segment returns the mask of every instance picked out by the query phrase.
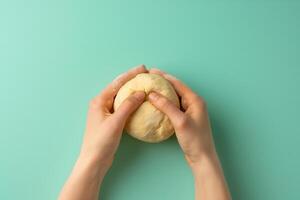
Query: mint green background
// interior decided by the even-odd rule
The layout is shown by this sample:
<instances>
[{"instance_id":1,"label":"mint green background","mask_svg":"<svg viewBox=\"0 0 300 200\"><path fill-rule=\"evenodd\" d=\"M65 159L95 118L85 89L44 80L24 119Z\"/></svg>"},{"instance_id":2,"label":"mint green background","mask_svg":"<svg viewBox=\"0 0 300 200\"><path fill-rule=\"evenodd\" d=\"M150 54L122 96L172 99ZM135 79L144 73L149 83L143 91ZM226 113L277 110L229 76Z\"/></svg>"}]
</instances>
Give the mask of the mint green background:
<instances>
[{"instance_id":1,"label":"mint green background","mask_svg":"<svg viewBox=\"0 0 300 200\"><path fill-rule=\"evenodd\" d=\"M117 75L140 63L161 68L175 75L184 81L207 100L211 117L216 145L233 198L240 200L267 200L300 199L300 164L299 153L300 131L299 127L300 97L299 91L300 81L300 1L244 1L211 2L185 1L114 1L30 0L24 1L8 0L0 2L0 140L0 200L16 199L31 200L52 199L56 198L76 159L79 149L84 128L88 102ZM113 167L106 178L101 192L103 199L116 200L153 200L171 200L194 199L193 178L175 138L159 144L146 144L124 135Z\"/></svg>"}]
</instances>

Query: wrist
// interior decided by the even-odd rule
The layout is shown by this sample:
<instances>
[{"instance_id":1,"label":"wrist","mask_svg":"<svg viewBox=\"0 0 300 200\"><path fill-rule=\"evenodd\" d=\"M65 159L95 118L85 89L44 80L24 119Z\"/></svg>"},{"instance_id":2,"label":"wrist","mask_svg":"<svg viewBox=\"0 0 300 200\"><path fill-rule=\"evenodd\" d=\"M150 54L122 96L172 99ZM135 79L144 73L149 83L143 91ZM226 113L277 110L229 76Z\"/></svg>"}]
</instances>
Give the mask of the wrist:
<instances>
[{"instance_id":1,"label":"wrist","mask_svg":"<svg viewBox=\"0 0 300 200\"><path fill-rule=\"evenodd\" d=\"M103 169L107 169L107 170L111 167L114 156L107 155L100 152L101 151L96 151L92 149L85 148L81 148L80 154L78 159L84 162L93 163L99 167L99 168Z\"/></svg>"},{"instance_id":2,"label":"wrist","mask_svg":"<svg viewBox=\"0 0 300 200\"><path fill-rule=\"evenodd\" d=\"M102 180L105 175L110 167L111 165L112 164L108 161L106 161L102 160L95 156L88 154L80 153L76 163L75 168L74 170L84 173L88 173L92 176L100 180Z\"/></svg>"},{"instance_id":3,"label":"wrist","mask_svg":"<svg viewBox=\"0 0 300 200\"><path fill-rule=\"evenodd\" d=\"M193 158L191 159L190 157L186 156L186 158L191 169L194 175L198 173L199 170L205 170L206 168L213 167L217 167L220 165L217 153L215 152L212 152L208 153L204 153L197 157L197 159Z\"/></svg>"}]
</instances>

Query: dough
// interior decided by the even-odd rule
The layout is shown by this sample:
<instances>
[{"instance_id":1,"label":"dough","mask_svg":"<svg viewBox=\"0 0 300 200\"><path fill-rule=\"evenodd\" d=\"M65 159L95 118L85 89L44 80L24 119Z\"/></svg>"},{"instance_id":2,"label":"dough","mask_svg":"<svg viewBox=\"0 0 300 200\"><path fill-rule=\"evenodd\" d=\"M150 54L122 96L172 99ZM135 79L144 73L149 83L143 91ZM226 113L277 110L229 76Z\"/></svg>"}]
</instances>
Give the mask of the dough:
<instances>
[{"instance_id":1,"label":"dough","mask_svg":"<svg viewBox=\"0 0 300 200\"><path fill-rule=\"evenodd\" d=\"M152 91L154 91L161 94L170 100L179 108L179 100L177 95L174 89L170 83L165 79L161 76L156 74L142 73L130 80L121 87L116 96L114 103L114 110L117 110L121 104L128 96L137 91L144 91L146 94L145 101L141 105L131 116L128 120L125 128L126 132L135 138L143 141L148 142L154 143L163 141L170 137L174 132L173 127L168 117L151 104L147 99L147 95Z\"/></svg>"}]
</instances>

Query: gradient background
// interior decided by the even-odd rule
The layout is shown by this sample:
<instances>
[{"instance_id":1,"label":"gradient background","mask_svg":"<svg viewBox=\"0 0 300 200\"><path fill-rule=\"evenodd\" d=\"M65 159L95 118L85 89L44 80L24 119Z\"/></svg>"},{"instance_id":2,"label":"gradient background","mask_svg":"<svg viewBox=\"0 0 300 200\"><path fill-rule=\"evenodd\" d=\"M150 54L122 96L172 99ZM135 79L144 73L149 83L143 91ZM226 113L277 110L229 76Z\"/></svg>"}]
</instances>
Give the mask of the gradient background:
<instances>
[{"instance_id":1,"label":"gradient background","mask_svg":"<svg viewBox=\"0 0 300 200\"><path fill-rule=\"evenodd\" d=\"M300 199L300 164L299 153L300 131L299 127L300 97L299 91L300 81L300 1L230 1L224 2L212 1L208 2L192 1L151 1L47 0L1 0L0 8L0 196L2 200L19 199L28 200L55 199L74 164L78 153L85 124L85 118L89 100L119 74L140 63L161 68L180 78L207 100L217 148L233 198L239 200L265 200ZM168 200L188 200L194 197L193 178L174 137L167 141L159 144L149 144L137 141L126 135L122 140L114 165L105 179L101 193L104 200Z\"/></svg>"}]
</instances>

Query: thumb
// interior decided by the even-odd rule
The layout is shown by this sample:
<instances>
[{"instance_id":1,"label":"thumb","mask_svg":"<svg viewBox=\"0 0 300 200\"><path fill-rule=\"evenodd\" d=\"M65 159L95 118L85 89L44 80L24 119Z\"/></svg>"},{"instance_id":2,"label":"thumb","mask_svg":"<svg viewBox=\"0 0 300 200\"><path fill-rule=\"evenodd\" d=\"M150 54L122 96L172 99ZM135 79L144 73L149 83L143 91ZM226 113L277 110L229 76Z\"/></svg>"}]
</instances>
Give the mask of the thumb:
<instances>
[{"instance_id":1,"label":"thumb","mask_svg":"<svg viewBox=\"0 0 300 200\"><path fill-rule=\"evenodd\" d=\"M181 122L185 120L185 116L183 112L172 102L162 95L155 92L151 92L148 97L149 100L152 105L153 105L162 112L168 116L172 123L175 128L179 126L180 126Z\"/></svg>"},{"instance_id":2,"label":"thumb","mask_svg":"<svg viewBox=\"0 0 300 200\"><path fill-rule=\"evenodd\" d=\"M114 112L113 116L117 122L117 123L121 123L124 124L129 116L142 104L145 98L145 93L141 91L137 91L132 95L126 98L122 103L118 109Z\"/></svg>"}]
</instances>

